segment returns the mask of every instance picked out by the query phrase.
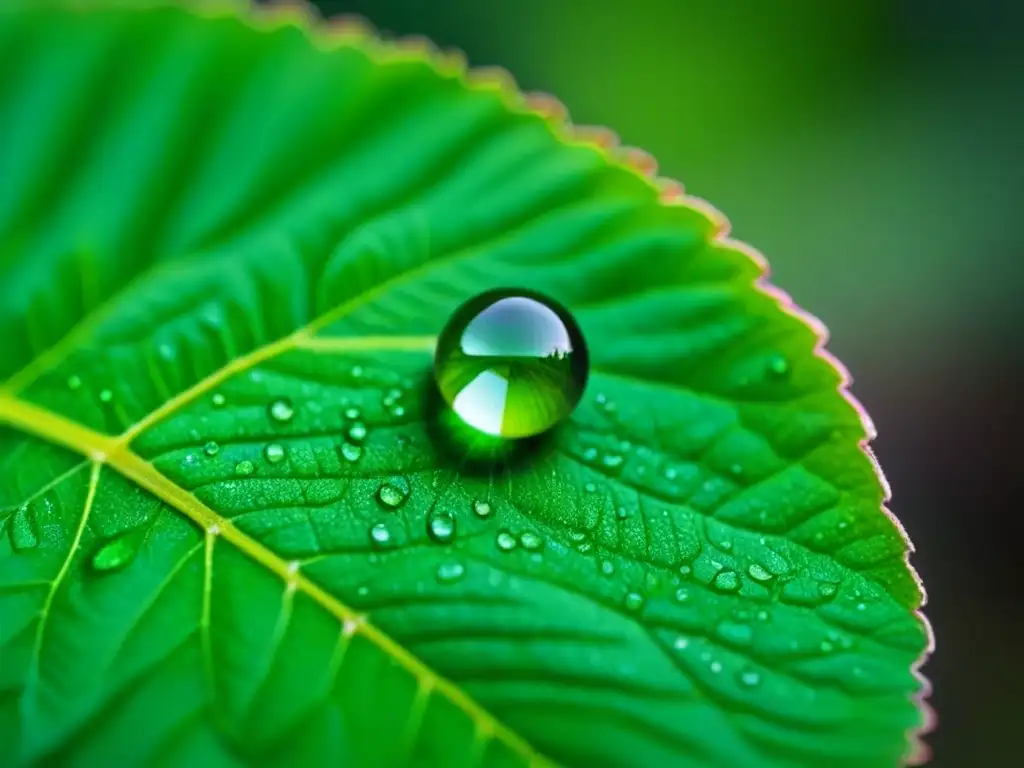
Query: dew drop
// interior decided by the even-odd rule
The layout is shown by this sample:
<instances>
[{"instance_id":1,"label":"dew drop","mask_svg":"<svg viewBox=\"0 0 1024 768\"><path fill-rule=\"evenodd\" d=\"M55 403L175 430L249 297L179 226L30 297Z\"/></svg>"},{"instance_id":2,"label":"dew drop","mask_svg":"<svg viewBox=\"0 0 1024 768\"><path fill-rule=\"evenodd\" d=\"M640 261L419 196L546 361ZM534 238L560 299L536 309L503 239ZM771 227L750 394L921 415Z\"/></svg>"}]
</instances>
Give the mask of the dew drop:
<instances>
[{"instance_id":1,"label":"dew drop","mask_svg":"<svg viewBox=\"0 0 1024 768\"><path fill-rule=\"evenodd\" d=\"M113 399L113 393L111 389L105 388L100 391L98 395L100 401L106 403L110 403Z\"/></svg>"},{"instance_id":2,"label":"dew drop","mask_svg":"<svg viewBox=\"0 0 1024 768\"><path fill-rule=\"evenodd\" d=\"M247 476L252 475L255 470L253 462L248 460L242 460L237 463L235 467L235 474L241 476Z\"/></svg>"},{"instance_id":3,"label":"dew drop","mask_svg":"<svg viewBox=\"0 0 1024 768\"><path fill-rule=\"evenodd\" d=\"M587 482L584 487L585 492L592 494L596 492L597 488L596 484L592 482Z\"/></svg>"},{"instance_id":4,"label":"dew drop","mask_svg":"<svg viewBox=\"0 0 1024 768\"><path fill-rule=\"evenodd\" d=\"M836 594L837 588L835 584L827 582L818 582L818 592L821 597L826 598L832 597Z\"/></svg>"},{"instance_id":5,"label":"dew drop","mask_svg":"<svg viewBox=\"0 0 1024 768\"><path fill-rule=\"evenodd\" d=\"M344 442L341 447L341 456L347 461L353 463L359 460L362 454L363 450L360 446L348 442Z\"/></svg>"},{"instance_id":6,"label":"dew drop","mask_svg":"<svg viewBox=\"0 0 1024 768\"><path fill-rule=\"evenodd\" d=\"M219 408L224 406L226 402L226 398L223 394L218 392L213 394L211 398L212 403L215 407Z\"/></svg>"},{"instance_id":7,"label":"dew drop","mask_svg":"<svg viewBox=\"0 0 1024 768\"><path fill-rule=\"evenodd\" d=\"M478 500L473 503L473 510L476 516L483 518L489 517L492 513L492 506L486 501Z\"/></svg>"},{"instance_id":8,"label":"dew drop","mask_svg":"<svg viewBox=\"0 0 1024 768\"><path fill-rule=\"evenodd\" d=\"M723 540L718 543L718 547L721 551L725 552L729 552L733 549L733 544L731 540Z\"/></svg>"},{"instance_id":9,"label":"dew drop","mask_svg":"<svg viewBox=\"0 0 1024 768\"><path fill-rule=\"evenodd\" d=\"M443 563L438 566L436 573L437 580L441 583L453 583L461 579L465 574L465 568L463 564L457 561L452 561Z\"/></svg>"},{"instance_id":10,"label":"dew drop","mask_svg":"<svg viewBox=\"0 0 1024 768\"><path fill-rule=\"evenodd\" d=\"M364 368L360 365L354 365L351 369L351 376L354 378L361 378L364 374Z\"/></svg>"},{"instance_id":11,"label":"dew drop","mask_svg":"<svg viewBox=\"0 0 1024 768\"><path fill-rule=\"evenodd\" d=\"M347 432L349 440L356 443L361 443L367 437L368 431L365 425L361 422L357 421L350 426Z\"/></svg>"},{"instance_id":12,"label":"dew drop","mask_svg":"<svg viewBox=\"0 0 1024 768\"><path fill-rule=\"evenodd\" d=\"M598 452L596 448L592 447L589 447L584 450L583 454L583 458L585 461L592 462L596 460L598 456Z\"/></svg>"},{"instance_id":13,"label":"dew drop","mask_svg":"<svg viewBox=\"0 0 1024 768\"><path fill-rule=\"evenodd\" d=\"M468 426L486 434L515 439L541 434L564 420L577 405L582 395L589 368L588 357L582 334L570 313L554 301L529 291L500 290L486 292L466 302L453 313L439 336L434 363L435 379L443 399Z\"/></svg>"},{"instance_id":14,"label":"dew drop","mask_svg":"<svg viewBox=\"0 0 1024 768\"><path fill-rule=\"evenodd\" d=\"M715 589L722 592L729 593L735 592L739 590L741 586L739 575L735 572L730 570L725 570L716 575L712 583Z\"/></svg>"},{"instance_id":15,"label":"dew drop","mask_svg":"<svg viewBox=\"0 0 1024 768\"><path fill-rule=\"evenodd\" d=\"M344 414L345 418L350 420L354 420L359 418L361 414L360 409L354 406L351 406L345 409Z\"/></svg>"},{"instance_id":16,"label":"dew drop","mask_svg":"<svg viewBox=\"0 0 1024 768\"><path fill-rule=\"evenodd\" d=\"M391 540L391 534L387 527L384 523L377 523L370 528L370 538L372 543L379 546L385 546L389 544Z\"/></svg>"},{"instance_id":17,"label":"dew drop","mask_svg":"<svg viewBox=\"0 0 1024 768\"><path fill-rule=\"evenodd\" d=\"M390 414L395 418L402 418L405 414L405 408L400 405L396 405L390 410Z\"/></svg>"},{"instance_id":18,"label":"dew drop","mask_svg":"<svg viewBox=\"0 0 1024 768\"><path fill-rule=\"evenodd\" d=\"M437 543L444 544L451 542L455 538L456 530L456 525L455 518L446 512L434 512L428 517L427 526L427 532L431 539Z\"/></svg>"},{"instance_id":19,"label":"dew drop","mask_svg":"<svg viewBox=\"0 0 1024 768\"><path fill-rule=\"evenodd\" d=\"M683 603L687 602L690 598L690 591L686 588L681 587L676 590L675 595L676 602Z\"/></svg>"},{"instance_id":20,"label":"dew drop","mask_svg":"<svg viewBox=\"0 0 1024 768\"><path fill-rule=\"evenodd\" d=\"M673 646L676 650L680 651L684 650L689 647L689 639L684 636L680 635L673 641Z\"/></svg>"},{"instance_id":21,"label":"dew drop","mask_svg":"<svg viewBox=\"0 0 1024 768\"><path fill-rule=\"evenodd\" d=\"M715 674L719 674L723 669L723 665L718 661L713 661L709 667L710 671Z\"/></svg>"},{"instance_id":22,"label":"dew drop","mask_svg":"<svg viewBox=\"0 0 1024 768\"><path fill-rule=\"evenodd\" d=\"M264 452L265 459L271 464L275 464L279 463L285 458L286 454L285 448L281 445L277 443L270 443L265 447Z\"/></svg>"},{"instance_id":23,"label":"dew drop","mask_svg":"<svg viewBox=\"0 0 1024 768\"><path fill-rule=\"evenodd\" d=\"M781 379L787 376L790 371L790 366L785 356L778 354L774 354L769 360L767 364L767 373L772 377Z\"/></svg>"},{"instance_id":24,"label":"dew drop","mask_svg":"<svg viewBox=\"0 0 1024 768\"><path fill-rule=\"evenodd\" d=\"M753 580L760 582L765 582L770 581L774 576L762 566L760 564L754 563L749 566L748 573Z\"/></svg>"},{"instance_id":25,"label":"dew drop","mask_svg":"<svg viewBox=\"0 0 1024 768\"><path fill-rule=\"evenodd\" d=\"M213 457L217 455L220 449L219 445L216 441L212 441L212 440L205 443L203 450L204 454L209 457Z\"/></svg>"},{"instance_id":26,"label":"dew drop","mask_svg":"<svg viewBox=\"0 0 1024 768\"><path fill-rule=\"evenodd\" d=\"M624 464L624 459L621 455L613 454L608 454L603 456L601 462L604 467L610 470L615 470L620 468Z\"/></svg>"},{"instance_id":27,"label":"dew drop","mask_svg":"<svg viewBox=\"0 0 1024 768\"><path fill-rule=\"evenodd\" d=\"M753 632L750 625L742 623L730 621L723 621L717 627L717 633L719 637L728 642L737 645L746 645L750 643L753 637Z\"/></svg>"},{"instance_id":28,"label":"dew drop","mask_svg":"<svg viewBox=\"0 0 1024 768\"><path fill-rule=\"evenodd\" d=\"M519 543L524 549L533 551L538 550L543 546L543 539L534 532L527 531L520 534Z\"/></svg>"},{"instance_id":29,"label":"dew drop","mask_svg":"<svg viewBox=\"0 0 1024 768\"><path fill-rule=\"evenodd\" d=\"M614 574L615 570L614 564L608 560L603 560L600 565L600 568L603 575L607 576L611 576Z\"/></svg>"},{"instance_id":30,"label":"dew drop","mask_svg":"<svg viewBox=\"0 0 1024 768\"><path fill-rule=\"evenodd\" d=\"M404 478L394 477L387 482L380 485L377 491L376 497L381 506L389 510L393 510L398 508L407 500L409 493L409 487L408 483Z\"/></svg>"},{"instance_id":31,"label":"dew drop","mask_svg":"<svg viewBox=\"0 0 1024 768\"><path fill-rule=\"evenodd\" d=\"M67 378L67 384L68 388L72 390L76 390L81 387L82 381L80 377L76 375L72 375Z\"/></svg>"},{"instance_id":32,"label":"dew drop","mask_svg":"<svg viewBox=\"0 0 1024 768\"><path fill-rule=\"evenodd\" d=\"M692 572L692 567L688 564L681 564L678 569L679 574L683 577L689 577Z\"/></svg>"},{"instance_id":33,"label":"dew drop","mask_svg":"<svg viewBox=\"0 0 1024 768\"><path fill-rule=\"evenodd\" d=\"M501 530L496 537L496 544L500 550L508 552L516 548L517 544L516 538L507 530Z\"/></svg>"},{"instance_id":34,"label":"dew drop","mask_svg":"<svg viewBox=\"0 0 1024 768\"><path fill-rule=\"evenodd\" d=\"M619 506L616 510L616 517L620 520L626 520L629 516L629 510L623 506Z\"/></svg>"},{"instance_id":35,"label":"dew drop","mask_svg":"<svg viewBox=\"0 0 1024 768\"><path fill-rule=\"evenodd\" d=\"M737 676L739 683L745 687L750 688L758 686L761 681L761 677L758 672L750 669L744 669L746 670L741 670Z\"/></svg>"},{"instance_id":36,"label":"dew drop","mask_svg":"<svg viewBox=\"0 0 1024 768\"><path fill-rule=\"evenodd\" d=\"M271 402L268 408L268 413L271 419L280 423L287 423L294 417L294 410L290 401L284 398L278 398Z\"/></svg>"},{"instance_id":37,"label":"dew drop","mask_svg":"<svg viewBox=\"0 0 1024 768\"><path fill-rule=\"evenodd\" d=\"M27 506L22 506L17 509L13 515L9 531L9 535L12 547L16 550L21 551L32 549L38 546L39 540L32 517Z\"/></svg>"},{"instance_id":38,"label":"dew drop","mask_svg":"<svg viewBox=\"0 0 1024 768\"><path fill-rule=\"evenodd\" d=\"M867 607L865 603L861 602L856 605L856 610L859 611L865 611Z\"/></svg>"},{"instance_id":39,"label":"dew drop","mask_svg":"<svg viewBox=\"0 0 1024 768\"><path fill-rule=\"evenodd\" d=\"M125 567L134 559L137 550L131 536L127 534L123 534L104 543L93 555L90 562L93 569L102 572L109 572L119 570Z\"/></svg>"},{"instance_id":40,"label":"dew drop","mask_svg":"<svg viewBox=\"0 0 1024 768\"><path fill-rule=\"evenodd\" d=\"M631 612L638 612L643 608L645 601L643 596L637 592L630 592L625 595L623 603L625 609Z\"/></svg>"}]
</instances>

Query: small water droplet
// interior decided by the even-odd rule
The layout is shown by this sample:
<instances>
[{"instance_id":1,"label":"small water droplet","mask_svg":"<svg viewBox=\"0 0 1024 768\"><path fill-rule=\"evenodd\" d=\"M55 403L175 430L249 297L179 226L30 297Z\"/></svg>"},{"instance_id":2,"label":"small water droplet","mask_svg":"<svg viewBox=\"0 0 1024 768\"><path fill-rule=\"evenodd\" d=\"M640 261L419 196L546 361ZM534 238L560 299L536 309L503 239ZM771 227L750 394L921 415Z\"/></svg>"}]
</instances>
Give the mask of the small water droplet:
<instances>
[{"instance_id":1,"label":"small water droplet","mask_svg":"<svg viewBox=\"0 0 1024 768\"><path fill-rule=\"evenodd\" d=\"M678 476L678 468L670 466L665 469L664 474L665 478L670 481L675 480Z\"/></svg>"},{"instance_id":2,"label":"small water droplet","mask_svg":"<svg viewBox=\"0 0 1024 768\"><path fill-rule=\"evenodd\" d=\"M363 450L360 446L348 442L344 442L341 447L341 454L344 459L349 462L354 462L358 461L362 454Z\"/></svg>"},{"instance_id":3,"label":"small water droplet","mask_svg":"<svg viewBox=\"0 0 1024 768\"><path fill-rule=\"evenodd\" d=\"M496 535L496 543L499 549L506 552L515 549L517 545L517 540L509 531L503 530Z\"/></svg>"},{"instance_id":4,"label":"small water droplet","mask_svg":"<svg viewBox=\"0 0 1024 768\"><path fill-rule=\"evenodd\" d=\"M219 451L219 444L212 440L205 443L203 450L204 454L209 457L213 457L217 455Z\"/></svg>"},{"instance_id":5,"label":"small water droplet","mask_svg":"<svg viewBox=\"0 0 1024 768\"><path fill-rule=\"evenodd\" d=\"M212 395L211 399L213 406L218 407L218 408L224 406L226 402L226 398L223 394L218 392Z\"/></svg>"},{"instance_id":6,"label":"small water droplet","mask_svg":"<svg viewBox=\"0 0 1024 768\"><path fill-rule=\"evenodd\" d=\"M738 463L734 463L730 465L729 470L730 474L735 477L740 477L743 473L743 466Z\"/></svg>"},{"instance_id":7,"label":"small water droplet","mask_svg":"<svg viewBox=\"0 0 1024 768\"><path fill-rule=\"evenodd\" d=\"M395 405L390 411L391 415L395 418L402 418L405 414L405 408L400 405Z\"/></svg>"},{"instance_id":8,"label":"small water droplet","mask_svg":"<svg viewBox=\"0 0 1024 768\"><path fill-rule=\"evenodd\" d=\"M523 548L531 551L540 549L543 545L543 539L535 533L527 530L520 535L519 542Z\"/></svg>"},{"instance_id":9,"label":"small water droplet","mask_svg":"<svg viewBox=\"0 0 1024 768\"><path fill-rule=\"evenodd\" d=\"M769 617L768 611L761 609L756 614L757 620L762 621L767 621Z\"/></svg>"},{"instance_id":10,"label":"small water droplet","mask_svg":"<svg viewBox=\"0 0 1024 768\"><path fill-rule=\"evenodd\" d=\"M442 583L452 583L461 579L465 574L465 568L463 564L457 561L443 562L438 566L436 574L437 580Z\"/></svg>"},{"instance_id":11,"label":"small water droplet","mask_svg":"<svg viewBox=\"0 0 1024 768\"><path fill-rule=\"evenodd\" d=\"M825 598L835 596L838 587L835 584L827 582L819 582L818 587L818 594Z\"/></svg>"},{"instance_id":12,"label":"small water droplet","mask_svg":"<svg viewBox=\"0 0 1024 768\"><path fill-rule=\"evenodd\" d=\"M630 592L625 595L623 603L626 610L634 613L640 611L643 607L645 602L644 598L640 593L634 592Z\"/></svg>"},{"instance_id":13,"label":"small water droplet","mask_svg":"<svg viewBox=\"0 0 1024 768\"><path fill-rule=\"evenodd\" d=\"M834 649L834 644L827 640L823 640L820 644L820 648L823 653L831 653Z\"/></svg>"},{"instance_id":14,"label":"small water droplet","mask_svg":"<svg viewBox=\"0 0 1024 768\"><path fill-rule=\"evenodd\" d=\"M106 572L118 570L128 565L134 558L136 554L136 547L130 535L125 534L107 541L94 553L91 559L91 565L96 571Z\"/></svg>"},{"instance_id":15,"label":"small water droplet","mask_svg":"<svg viewBox=\"0 0 1024 768\"><path fill-rule=\"evenodd\" d=\"M742 623L730 621L723 621L717 625L717 632L719 637L728 642L737 645L746 645L750 643L753 637L753 632L750 625Z\"/></svg>"},{"instance_id":16,"label":"small water droplet","mask_svg":"<svg viewBox=\"0 0 1024 768\"><path fill-rule=\"evenodd\" d=\"M731 540L723 540L718 543L719 549L725 552L731 551L733 547L733 544Z\"/></svg>"},{"instance_id":17,"label":"small water droplet","mask_svg":"<svg viewBox=\"0 0 1024 768\"><path fill-rule=\"evenodd\" d=\"M620 520L626 520L629 516L629 510L623 506L619 506L616 510L616 517Z\"/></svg>"},{"instance_id":18,"label":"small water droplet","mask_svg":"<svg viewBox=\"0 0 1024 768\"><path fill-rule=\"evenodd\" d=\"M774 354L769 360L767 366L767 373L774 378L784 378L790 373L790 367L786 357L780 354Z\"/></svg>"},{"instance_id":19,"label":"small water droplet","mask_svg":"<svg viewBox=\"0 0 1024 768\"><path fill-rule=\"evenodd\" d=\"M385 546L391 542L391 534L387 527L384 523L377 523L370 528L370 538L373 543L379 546Z\"/></svg>"},{"instance_id":20,"label":"small water droplet","mask_svg":"<svg viewBox=\"0 0 1024 768\"><path fill-rule=\"evenodd\" d=\"M685 650L689 645L689 639L684 636L680 635L674 640L673 645L674 648L679 651Z\"/></svg>"},{"instance_id":21,"label":"small water droplet","mask_svg":"<svg viewBox=\"0 0 1024 768\"><path fill-rule=\"evenodd\" d=\"M859 611L865 611L867 607L865 603L861 602L856 605L856 610Z\"/></svg>"},{"instance_id":22,"label":"small water droplet","mask_svg":"<svg viewBox=\"0 0 1024 768\"><path fill-rule=\"evenodd\" d=\"M456 528L456 519L446 512L432 512L428 518L427 523L427 530L428 534L433 541L443 544L451 542L455 538Z\"/></svg>"},{"instance_id":23,"label":"small water droplet","mask_svg":"<svg viewBox=\"0 0 1024 768\"><path fill-rule=\"evenodd\" d=\"M675 591L675 597L676 601L682 603L687 602L690 598L690 591L686 588L681 587Z\"/></svg>"},{"instance_id":24,"label":"small water droplet","mask_svg":"<svg viewBox=\"0 0 1024 768\"><path fill-rule=\"evenodd\" d=\"M476 515L481 518L488 518L492 513L492 506L486 501L478 500L473 503L473 510Z\"/></svg>"},{"instance_id":25,"label":"small water droplet","mask_svg":"<svg viewBox=\"0 0 1024 768\"><path fill-rule=\"evenodd\" d=\"M689 577L692 572L692 567L688 564L681 564L678 569L679 574L684 577Z\"/></svg>"},{"instance_id":26,"label":"small water droplet","mask_svg":"<svg viewBox=\"0 0 1024 768\"><path fill-rule=\"evenodd\" d=\"M346 419L353 420L360 418L361 413L359 408L354 406L350 406L344 410L344 415Z\"/></svg>"},{"instance_id":27,"label":"small water droplet","mask_svg":"<svg viewBox=\"0 0 1024 768\"><path fill-rule=\"evenodd\" d=\"M586 554L590 552L593 547L591 542L584 541L576 545L576 551L582 554Z\"/></svg>"},{"instance_id":28,"label":"small water droplet","mask_svg":"<svg viewBox=\"0 0 1024 768\"><path fill-rule=\"evenodd\" d=\"M100 391L98 395L100 401L106 403L112 402L113 397L113 393L111 389L105 388Z\"/></svg>"},{"instance_id":29,"label":"small water droplet","mask_svg":"<svg viewBox=\"0 0 1024 768\"><path fill-rule=\"evenodd\" d=\"M757 671L750 669L746 669L740 671L737 677L740 684L745 687L752 688L758 686L761 681L761 676Z\"/></svg>"},{"instance_id":30,"label":"small water droplet","mask_svg":"<svg viewBox=\"0 0 1024 768\"><path fill-rule=\"evenodd\" d=\"M730 593L738 591L741 586L739 575L735 571L725 570L716 575L712 583L714 588L722 592Z\"/></svg>"},{"instance_id":31,"label":"small water droplet","mask_svg":"<svg viewBox=\"0 0 1024 768\"><path fill-rule=\"evenodd\" d=\"M569 532L569 538L574 542L583 542L586 538L586 533L582 531L574 530Z\"/></svg>"},{"instance_id":32,"label":"small water droplet","mask_svg":"<svg viewBox=\"0 0 1024 768\"><path fill-rule=\"evenodd\" d=\"M80 377L76 375L72 375L67 378L67 384L68 388L72 390L76 390L81 387L82 381Z\"/></svg>"},{"instance_id":33,"label":"small water droplet","mask_svg":"<svg viewBox=\"0 0 1024 768\"><path fill-rule=\"evenodd\" d=\"M250 476L255 470L253 462L248 460L242 460L237 463L235 467L235 474L241 476Z\"/></svg>"},{"instance_id":34,"label":"small water droplet","mask_svg":"<svg viewBox=\"0 0 1024 768\"><path fill-rule=\"evenodd\" d=\"M367 437L368 431L365 425L361 422L354 422L349 428L347 433L349 440L356 443L360 443Z\"/></svg>"},{"instance_id":35,"label":"small water droplet","mask_svg":"<svg viewBox=\"0 0 1024 768\"><path fill-rule=\"evenodd\" d=\"M614 564L608 560L602 561L600 566L602 574L609 576L613 575L615 571Z\"/></svg>"},{"instance_id":36,"label":"small water droplet","mask_svg":"<svg viewBox=\"0 0 1024 768\"><path fill-rule=\"evenodd\" d=\"M713 661L709 667L710 671L715 674L719 674L723 669L723 665L718 661Z\"/></svg>"},{"instance_id":37,"label":"small water droplet","mask_svg":"<svg viewBox=\"0 0 1024 768\"><path fill-rule=\"evenodd\" d=\"M620 468L624 464L624 459L621 455L613 454L608 454L602 457L601 463L604 467L610 470L615 470Z\"/></svg>"},{"instance_id":38,"label":"small water droplet","mask_svg":"<svg viewBox=\"0 0 1024 768\"><path fill-rule=\"evenodd\" d=\"M286 454L285 448L281 445L277 443L269 443L264 450L264 455L267 461L271 464L276 464L280 462L285 458Z\"/></svg>"},{"instance_id":39,"label":"small water droplet","mask_svg":"<svg viewBox=\"0 0 1024 768\"><path fill-rule=\"evenodd\" d=\"M748 573L753 580L760 582L765 582L770 581L774 576L762 566L760 564L754 563L749 566Z\"/></svg>"},{"instance_id":40,"label":"small water droplet","mask_svg":"<svg viewBox=\"0 0 1024 768\"><path fill-rule=\"evenodd\" d=\"M32 549L39 545L39 539L35 527L33 518L30 514L27 506L21 506L14 512L9 532L12 547L16 550L21 551Z\"/></svg>"},{"instance_id":41,"label":"small water droplet","mask_svg":"<svg viewBox=\"0 0 1024 768\"><path fill-rule=\"evenodd\" d=\"M598 456L598 450L594 447L589 447L584 450L583 454L583 458L585 461L592 462L596 460Z\"/></svg>"},{"instance_id":42,"label":"small water droplet","mask_svg":"<svg viewBox=\"0 0 1024 768\"><path fill-rule=\"evenodd\" d=\"M395 477L379 486L376 496L380 504L387 509L391 510L396 509L402 505L408 497L409 493L409 487L408 482L403 478Z\"/></svg>"},{"instance_id":43,"label":"small water droplet","mask_svg":"<svg viewBox=\"0 0 1024 768\"><path fill-rule=\"evenodd\" d=\"M584 487L585 492L590 493L595 493L597 489L596 483L591 482L587 482Z\"/></svg>"},{"instance_id":44,"label":"small water droplet","mask_svg":"<svg viewBox=\"0 0 1024 768\"><path fill-rule=\"evenodd\" d=\"M354 378L361 378L364 373L364 368L360 365L354 365L351 369L351 376Z\"/></svg>"},{"instance_id":45,"label":"small water droplet","mask_svg":"<svg viewBox=\"0 0 1024 768\"><path fill-rule=\"evenodd\" d=\"M290 401L284 398L278 398L271 402L268 408L268 413L271 419L280 423L287 423L294 417L294 410Z\"/></svg>"}]
</instances>

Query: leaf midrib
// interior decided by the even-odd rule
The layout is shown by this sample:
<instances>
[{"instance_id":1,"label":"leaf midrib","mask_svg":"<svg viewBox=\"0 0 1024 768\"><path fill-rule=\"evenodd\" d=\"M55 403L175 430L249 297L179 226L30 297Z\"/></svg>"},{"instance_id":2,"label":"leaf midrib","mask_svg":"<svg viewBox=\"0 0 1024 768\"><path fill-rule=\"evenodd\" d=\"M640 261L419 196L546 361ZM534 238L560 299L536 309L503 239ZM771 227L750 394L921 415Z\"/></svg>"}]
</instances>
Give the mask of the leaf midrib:
<instances>
[{"instance_id":1,"label":"leaf midrib","mask_svg":"<svg viewBox=\"0 0 1024 768\"><path fill-rule=\"evenodd\" d=\"M268 548L248 536L233 524L161 473L148 461L133 451L123 438L104 435L45 408L8 394L0 393L0 422L84 456L93 462L95 467L109 466L168 505L176 509L204 530L209 552L216 538L223 538L257 563L281 578L289 590L301 591L342 622L342 640L349 640L359 633L393 659L417 680L417 699L422 707L432 691L437 691L466 713L474 724L478 751L491 737L503 741L533 768L554 766L521 737L498 720L460 688L438 674L389 636L368 621L366 617L338 599ZM78 544L72 544L67 560L69 565Z\"/></svg>"}]
</instances>

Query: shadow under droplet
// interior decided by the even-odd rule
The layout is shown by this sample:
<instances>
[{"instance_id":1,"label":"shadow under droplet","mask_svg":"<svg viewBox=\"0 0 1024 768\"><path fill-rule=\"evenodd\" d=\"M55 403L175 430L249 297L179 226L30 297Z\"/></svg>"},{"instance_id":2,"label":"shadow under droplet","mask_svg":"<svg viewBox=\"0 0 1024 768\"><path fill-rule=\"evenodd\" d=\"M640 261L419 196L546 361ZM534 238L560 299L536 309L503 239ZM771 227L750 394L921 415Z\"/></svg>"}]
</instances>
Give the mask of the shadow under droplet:
<instances>
[{"instance_id":1,"label":"shadow under droplet","mask_svg":"<svg viewBox=\"0 0 1024 768\"><path fill-rule=\"evenodd\" d=\"M514 473L544 459L554 451L561 426L530 438L512 439L485 434L466 424L445 402L432 376L427 376L423 384L422 399L427 432L439 456L449 467L467 475L486 478L502 472Z\"/></svg>"}]
</instances>

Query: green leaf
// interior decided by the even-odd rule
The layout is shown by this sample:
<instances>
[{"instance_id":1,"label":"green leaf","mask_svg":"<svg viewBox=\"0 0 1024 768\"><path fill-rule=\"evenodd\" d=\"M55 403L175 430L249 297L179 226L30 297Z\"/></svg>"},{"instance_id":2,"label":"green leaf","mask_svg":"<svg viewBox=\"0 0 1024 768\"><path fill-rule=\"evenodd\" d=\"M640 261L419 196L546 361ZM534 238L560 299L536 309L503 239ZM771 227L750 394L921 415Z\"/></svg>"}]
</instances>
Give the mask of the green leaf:
<instances>
[{"instance_id":1,"label":"green leaf","mask_svg":"<svg viewBox=\"0 0 1024 768\"><path fill-rule=\"evenodd\" d=\"M0 739L6 764L489 765L894 766L909 754L923 719L916 666L929 644L920 588L906 563L907 539L883 509L884 488L864 445L868 431L834 362L819 350L819 331L759 282L763 266L726 234L722 218L641 172L646 159L563 124L551 99L523 99L501 73L465 73L459 59L407 44L381 43L351 27L313 26L291 12L198 15L170 8L144 11L25 10L0 16L0 519ZM588 341L593 367L584 400L571 418L526 455L486 467L463 462L440 437L430 375L434 337L454 308L479 291L517 285L550 295L572 310Z\"/></svg>"}]
</instances>

